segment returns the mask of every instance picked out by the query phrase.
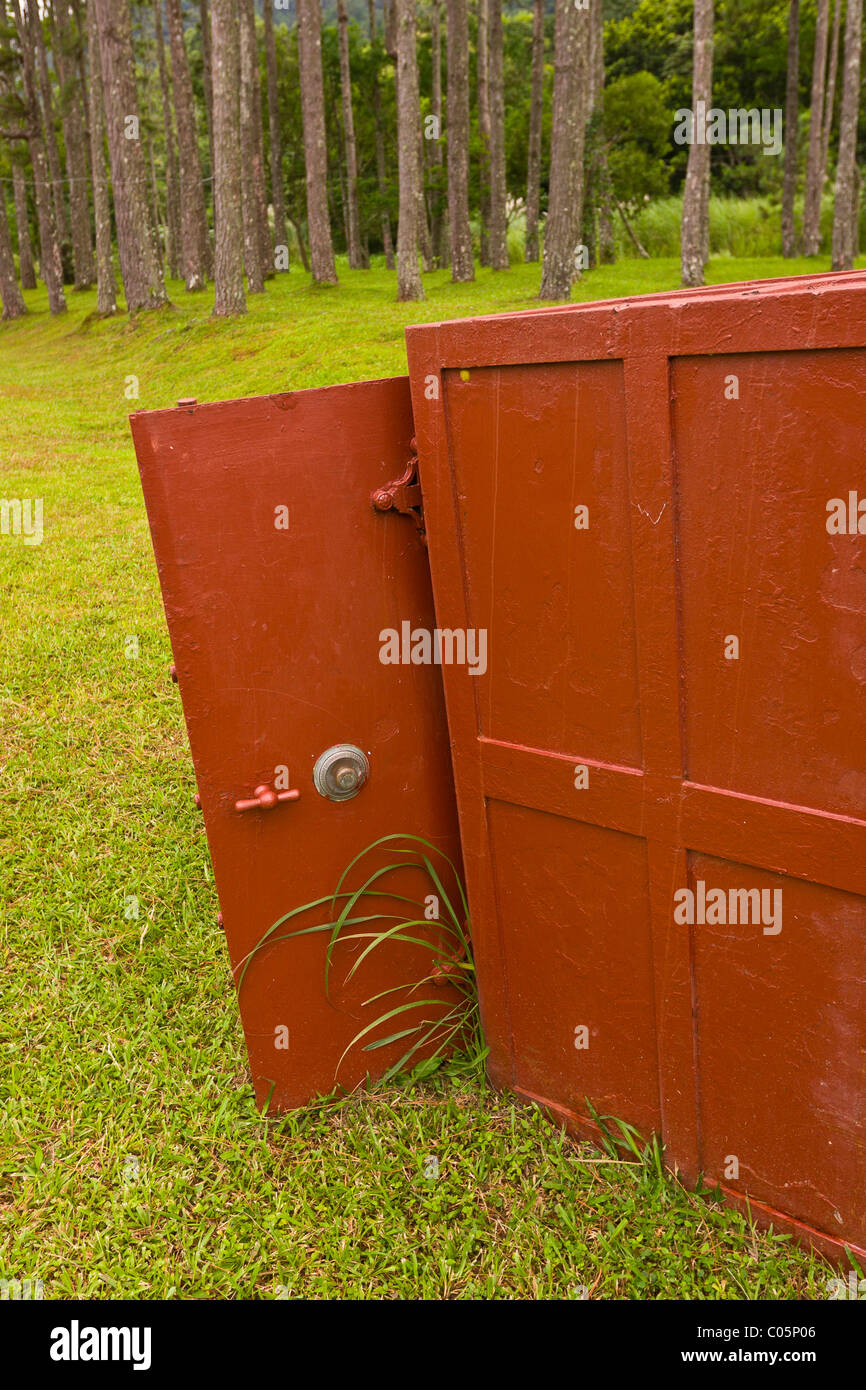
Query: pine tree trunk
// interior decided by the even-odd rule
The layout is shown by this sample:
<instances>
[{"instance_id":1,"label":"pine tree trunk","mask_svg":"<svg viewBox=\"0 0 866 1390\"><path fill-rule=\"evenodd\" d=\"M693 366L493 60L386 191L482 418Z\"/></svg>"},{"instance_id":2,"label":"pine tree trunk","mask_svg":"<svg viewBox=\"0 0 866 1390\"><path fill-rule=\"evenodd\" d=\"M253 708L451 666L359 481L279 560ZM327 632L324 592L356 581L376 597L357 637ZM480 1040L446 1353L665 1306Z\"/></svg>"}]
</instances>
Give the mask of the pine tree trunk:
<instances>
[{"instance_id":1,"label":"pine tree trunk","mask_svg":"<svg viewBox=\"0 0 866 1390\"><path fill-rule=\"evenodd\" d=\"M703 285L705 264L708 257L708 214L710 171L710 148L706 141L706 133L702 123L698 121L698 110L709 110L712 104L712 80L714 9L713 0L695 0L692 99L694 118L693 140L690 146L684 192L681 234L681 262L682 284L687 287Z\"/></svg>"},{"instance_id":2,"label":"pine tree trunk","mask_svg":"<svg viewBox=\"0 0 866 1390\"><path fill-rule=\"evenodd\" d=\"M144 112L140 127L140 136L145 167L148 172L148 182L146 194L150 238L162 280L165 276L163 229L160 213L160 200L156 182L155 160L152 135L153 123L151 117L152 102L151 89L153 78L152 66L149 61L148 38L144 25L138 25L140 14L140 0L134 0L135 6L132 33L133 57L136 86L139 93L139 110Z\"/></svg>"},{"instance_id":3,"label":"pine tree trunk","mask_svg":"<svg viewBox=\"0 0 866 1390\"><path fill-rule=\"evenodd\" d=\"M847 0L846 9L843 78L839 128L839 147L837 163L832 244L832 270L852 270L859 237L854 233L859 223L859 172L856 165L861 60L862 22L862 0Z\"/></svg>"},{"instance_id":4,"label":"pine tree trunk","mask_svg":"<svg viewBox=\"0 0 866 1390\"><path fill-rule=\"evenodd\" d=\"M419 68L419 105L417 125L418 131L419 207L419 249L421 254L422 268L425 273L433 271L436 267L436 263L433 244L432 219L432 200L434 191L431 185L430 174L432 170L435 180L435 172L432 156L436 143L422 117L420 102L421 98L421 76ZM436 0L430 0L431 17ZM416 8L416 31L417 29L417 6Z\"/></svg>"},{"instance_id":5,"label":"pine tree trunk","mask_svg":"<svg viewBox=\"0 0 866 1390\"><path fill-rule=\"evenodd\" d=\"M213 89L212 60L212 42L208 0L200 0L199 8L203 66L203 83L205 98L205 107L209 149L209 161L211 176L214 169ZM272 4L264 6L265 10L272 9Z\"/></svg>"},{"instance_id":6,"label":"pine tree trunk","mask_svg":"<svg viewBox=\"0 0 866 1390\"><path fill-rule=\"evenodd\" d=\"M467 0L447 0L447 32L446 36L448 132L447 149L448 211L452 281L459 283L473 281L475 277L473 249L469 215L469 50Z\"/></svg>"},{"instance_id":7,"label":"pine tree trunk","mask_svg":"<svg viewBox=\"0 0 866 1390\"><path fill-rule=\"evenodd\" d=\"M576 271L576 252L582 217L582 191L585 104L582 98L582 85L587 78L588 31L583 12L576 10L571 0L556 0L553 108L553 123L551 145L549 204L542 267L541 299L567 300Z\"/></svg>"},{"instance_id":8,"label":"pine tree trunk","mask_svg":"<svg viewBox=\"0 0 866 1390\"><path fill-rule=\"evenodd\" d=\"M95 6L104 88L104 98L119 255L127 307L130 312L167 304L167 295L151 237L151 226L147 200L147 175L141 138L127 138L128 121L139 116L130 13L126 0L89 0Z\"/></svg>"},{"instance_id":9,"label":"pine tree trunk","mask_svg":"<svg viewBox=\"0 0 866 1390\"><path fill-rule=\"evenodd\" d=\"M583 173L584 187L580 241L586 255L585 268L594 268L597 264L597 217L598 181L597 173L598 138L594 120L598 90L597 80L596 50L598 39L598 33L594 18L593 0L588 0L588 39L587 76L580 95L586 132L585 136ZM582 255L579 262L579 270L584 269L584 260Z\"/></svg>"},{"instance_id":10,"label":"pine tree trunk","mask_svg":"<svg viewBox=\"0 0 866 1390\"><path fill-rule=\"evenodd\" d=\"M616 252L613 228L613 193L607 154L607 143L604 116L604 90L605 84L603 0L592 0L592 21L594 40L593 48L595 68L594 87L598 112L597 182L599 205L598 227L599 261L603 264L615 263Z\"/></svg>"},{"instance_id":11,"label":"pine tree trunk","mask_svg":"<svg viewBox=\"0 0 866 1390\"><path fill-rule=\"evenodd\" d=\"M14 160L12 164L20 279L23 289L31 290L36 288L36 278L31 240L25 178L23 168Z\"/></svg>"},{"instance_id":12,"label":"pine tree trunk","mask_svg":"<svg viewBox=\"0 0 866 1390\"><path fill-rule=\"evenodd\" d=\"M804 199L803 242L803 254L809 256L818 254L820 250L820 209L823 178L820 167L822 138L824 90L828 38L829 0L818 0L818 4L812 74L809 134Z\"/></svg>"},{"instance_id":13,"label":"pine tree trunk","mask_svg":"<svg viewBox=\"0 0 866 1390\"><path fill-rule=\"evenodd\" d=\"M184 34L180 0L166 0L172 71L172 83L178 140L180 194L180 219L183 274L187 291L196 292L205 289L207 280L208 233L201 165L199 156L192 85Z\"/></svg>"},{"instance_id":14,"label":"pine tree trunk","mask_svg":"<svg viewBox=\"0 0 866 1390\"><path fill-rule=\"evenodd\" d=\"M380 86L377 73L374 91L374 102L377 178L377 188L382 205L381 216L383 247L387 269L395 270L395 258L390 219L385 202L387 195L387 185L383 130L382 125Z\"/></svg>"},{"instance_id":15,"label":"pine tree trunk","mask_svg":"<svg viewBox=\"0 0 866 1390\"><path fill-rule=\"evenodd\" d=\"M254 0L241 0L241 45L242 85L244 78L244 52L249 51L248 79L250 88L251 120L250 134L252 153L252 187L256 219L259 235L262 270L265 278L271 278L275 275L273 247L268 216L264 152L263 111ZM246 27L246 42L244 38L244 23Z\"/></svg>"},{"instance_id":16,"label":"pine tree trunk","mask_svg":"<svg viewBox=\"0 0 866 1390\"><path fill-rule=\"evenodd\" d=\"M160 0L153 0L153 13L163 121L166 169L166 216L168 240L167 259L170 277L177 278L182 274L183 263L181 252L179 176L177 154L173 125L171 91L166 61L162 7Z\"/></svg>"},{"instance_id":17,"label":"pine tree trunk","mask_svg":"<svg viewBox=\"0 0 866 1390\"><path fill-rule=\"evenodd\" d=\"M834 11L833 26L830 51L829 72L825 96L820 163L820 187L822 195L825 187L830 140L833 127L837 75L840 41L840 25L843 0L837 0Z\"/></svg>"},{"instance_id":18,"label":"pine tree trunk","mask_svg":"<svg viewBox=\"0 0 866 1390\"><path fill-rule=\"evenodd\" d=\"M78 41L75 52L75 57L81 105L85 120L85 129L87 137L87 154L89 163L90 155L89 126L89 90L86 74L86 62L88 42L87 35L87 21L82 0L71 0L71 5ZM92 168L90 172L92 178Z\"/></svg>"},{"instance_id":19,"label":"pine tree trunk","mask_svg":"<svg viewBox=\"0 0 866 1390\"><path fill-rule=\"evenodd\" d=\"M307 251L306 244L303 234L303 229L297 218L289 211L288 218L295 232L297 242L303 268L306 273L310 273L310 264Z\"/></svg>"},{"instance_id":20,"label":"pine tree trunk","mask_svg":"<svg viewBox=\"0 0 866 1390\"><path fill-rule=\"evenodd\" d=\"M55 221L60 242L71 248L72 236L70 223L64 195L64 186L54 114L53 98L42 25L35 2L27 8L36 53L39 88L41 95L45 147L51 179Z\"/></svg>"},{"instance_id":21,"label":"pine tree trunk","mask_svg":"<svg viewBox=\"0 0 866 1390\"><path fill-rule=\"evenodd\" d=\"M488 0L477 0L477 43L476 52L477 114L480 150L479 159L479 206L481 227L480 234L480 262L482 266L490 266L489 233L490 205L490 151L491 119L489 93L489 25Z\"/></svg>"},{"instance_id":22,"label":"pine tree trunk","mask_svg":"<svg viewBox=\"0 0 866 1390\"><path fill-rule=\"evenodd\" d=\"M446 266L448 261L446 206L443 181L444 167L442 135L443 131L442 92L442 43L441 26L442 0L431 0L432 87L431 98L431 112L437 123L437 134L431 145L432 189L431 234L434 266Z\"/></svg>"},{"instance_id":23,"label":"pine tree trunk","mask_svg":"<svg viewBox=\"0 0 866 1390\"><path fill-rule=\"evenodd\" d=\"M42 136L42 118L37 85L35 44L33 34L33 22L36 12L34 7L28 13L24 10L22 0L16 0L15 19L21 53L21 63L28 144L33 172L40 246L39 253L40 273L48 293L50 312L54 315L67 311L63 287L61 254L57 235L47 161Z\"/></svg>"},{"instance_id":24,"label":"pine tree trunk","mask_svg":"<svg viewBox=\"0 0 866 1390\"><path fill-rule=\"evenodd\" d=\"M236 0L211 0L211 25L213 98L215 255L214 260L215 316L230 316L246 313L246 305L243 282L243 236L240 129L240 57L239 26Z\"/></svg>"},{"instance_id":25,"label":"pine tree trunk","mask_svg":"<svg viewBox=\"0 0 866 1390\"><path fill-rule=\"evenodd\" d=\"M534 0L531 81L525 232L525 262L537 262L539 258L539 225L543 106L545 0Z\"/></svg>"},{"instance_id":26,"label":"pine tree trunk","mask_svg":"<svg viewBox=\"0 0 866 1390\"><path fill-rule=\"evenodd\" d=\"M507 243L507 232L505 146L504 71L502 0L488 0L488 33L490 136L490 200L489 245L490 264L494 270L507 270L509 266Z\"/></svg>"},{"instance_id":27,"label":"pine tree trunk","mask_svg":"<svg viewBox=\"0 0 866 1390\"><path fill-rule=\"evenodd\" d=\"M357 153L354 124L348 30L349 21L345 0L337 0L338 39L346 178L347 235L349 266L354 269L368 268L368 264L361 242L358 195Z\"/></svg>"},{"instance_id":28,"label":"pine tree trunk","mask_svg":"<svg viewBox=\"0 0 866 1390\"><path fill-rule=\"evenodd\" d=\"M424 272L431 272L434 268L433 250L426 195L425 160L424 139L421 118L419 90L419 104L416 114L416 129L418 176L418 190L417 194L418 210L417 232L419 250Z\"/></svg>"},{"instance_id":29,"label":"pine tree trunk","mask_svg":"<svg viewBox=\"0 0 866 1390\"><path fill-rule=\"evenodd\" d=\"M381 109L381 101L378 57L377 53L376 58L376 70L374 74L374 108L377 184L377 188L381 205L381 219L383 246L387 270L395 270L394 252L389 214L386 206L387 184ZM376 48L375 4L373 0L368 0L369 22L371 47ZM383 0L384 8L387 0Z\"/></svg>"},{"instance_id":30,"label":"pine tree trunk","mask_svg":"<svg viewBox=\"0 0 866 1390\"><path fill-rule=\"evenodd\" d=\"M149 204L151 235L154 251L162 273L165 271L162 232L161 206L157 179L154 146L149 127L146 125L143 129L143 139L145 151L145 160L150 176L150 200ZM145 101L146 109L149 103L146 97Z\"/></svg>"},{"instance_id":31,"label":"pine tree trunk","mask_svg":"<svg viewBox=\"0 0 866 1390\"><path fill-rule=\"evenodd\" d=\"M94 217L96 238L97 292L97 312L104 317L117 312L117 294L112 255L112 231L105 144L105 117L101 60L95 0L90 0L87 9L87 38L90 70L89 93L89 118Z\"/></svg>"},{"instance_id":32,"label":"pine tree trunk","mask_svg":"<svg viewBox=\"0 0 866 1390\"><path fill-rule=\"evenodd\" d=\"M54 4L51 13L54 30L54 59L61 87L61 115L69 183L69 198L75 289L88 289L96 283L96 268L91 234L88 167L84 113L81 102L81 92L76 73L75 49L80 39L72 31L66 3Z\"/></svg>"},{"instance_id":33,"label":"pine tree trunk","mask_svg":"<svg viewBox=\"0 0 866 1390\"><path fill-rule=\"evenodd\" d=\"M418 262L418 205L419 187L418 138L419 98L416 41L416 15L415 0L394 0L397 53L397 118L399 201L397 252L398 301L421 300L425 298Z\"/></svg>"},{"instance_id":34,"label":"pine tree trunk","mask_svg":"<svg viewBox=\"0 0 866 1390\"><path fill-rule=\"evenodd\" d=\"M272 4L264 4L264 22L268 104L270 168L272 202L274 213L274 229L277 248L284 247L288 258L288 236L282 162L282 141L279 114L276 46L274 30ZM285 269L289 268L287 258Z\"/></svg>"},{"instance_id":35,"label":"pine tree trunk","mask_svg":"<svg viewBox=\"0 0 866 1390\"><path fill-rule=\"evenodd\" d=\"M0 193L0 302L2 302L2 319L7 320L22 317L27 311L17 276L7 213L5 194Z\"/></svg>"},{"instance_id":36,"label":"pine tree trunk","mask_svg":"<svg viewBox=\"0 0 866 1390\"><path fill-rule=\"evenodd\" d=\"M344 160L345 150L341 113L337 107L330 70L324 74L326 106L329 110L332 124L337 133L337 181L340 199L340 216L347 252L349 243L349 221Z\"/></svg>"},{"instance_id":37,"label":"pine tree trunk","mask_svg":"<svg viewBox=\"0 0 866 1390\"><path fill-rule=\"evenodd\" d=\"M785 121L785 154L781 222L782 254L786 257L793 257L796 252L796 243L794 217L794 205L797 177L797 134L799 103L799 0L789 0Z\"/></svg>"},{"instance_id":38,"label":"pine tree trunk","mask_svg":"<svg viewBox=\"0 0 866 1390\"><path fill-rule=\"evenodd\" d=\"M319 0L297 0L299 67L306 170L307 216L313 282L325 284L337 284L327 193L327 156L321 46L321 13Z\"/></svg>"},{"instance_id":39,"label":"pine tree trunk","mask_svg":"<svg viewBox=\"0 0 866 1390\"><path fill-rule=\"evenodd\" d=\"M246 0L239 0L240 112L241 169L244 255L248 292L253 294L264 292L264 267L259 203L257 194L255 164L255 115L253 85L253 70L256 60L255 49L251 39L249 21L249 6Z\"/></svg>"}]
</instances>

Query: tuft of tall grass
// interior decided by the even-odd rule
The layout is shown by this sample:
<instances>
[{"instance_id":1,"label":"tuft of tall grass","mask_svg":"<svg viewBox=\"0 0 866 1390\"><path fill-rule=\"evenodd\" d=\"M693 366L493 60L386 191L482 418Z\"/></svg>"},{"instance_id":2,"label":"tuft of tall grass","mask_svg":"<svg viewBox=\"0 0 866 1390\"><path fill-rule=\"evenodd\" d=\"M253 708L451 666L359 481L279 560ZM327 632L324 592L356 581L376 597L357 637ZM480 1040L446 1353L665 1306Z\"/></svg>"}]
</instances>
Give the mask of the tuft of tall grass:
<instances>
[{"instance_id":1,"label":"tuft of tall grass","mask_svg":"<svg viewBox=\"0 0 866 1390\"><path fill-rule=\"evenodd\" d=\"M777 199L767 195L744 198L732 196L712 196L709 203L710 255L743 259L781 256L781 210ZM626 209L630 224L643 247L652 258L679 258L682 211L682 196L671 196L649 200L636 208ZM507 229L507 243L510 266L523 263L525 248L525 209L519 208L510 218ZM626 232L619 214L614 208L612 221L617 258L635 260L639 255ZM833 197L830 191L822 198L820 224L822 257L830 254L832 237ZM795 227L798 237L802 231L803 197L795 201ZM476 218L470 223L476 255L480 246L480 224ZM861 208L861 244L866 246L866 207ZM544 218L539 230L543 250Z\"/></svg>"},{"instance_id":2,"label":"tuft of tall grass","mask_svg":"<svg viewBox=\"0 0 866 1390\"><path fill-rule=\"evenodd\" d=\"M777 256L781 254L781 214L778 202L770 197L739 198L727 197L711 197L709 205L710 251L712 256L751 257ZM630 219L637 236L651 257L679 257L682 208L682 197L668 197L653 200L642 205ZM833 193L827 193L821 201L821 255L830 254L833 214ZM634 257L636 253L617 218L615 229L618 255ZM795 228L798 236L802 230L803 199L795 200ZM866 234L866 214L861 210L861 236Z\"/></svg>"},{"instance_id":3,"label":"tuft of tall grass","mask_svg":"<svg viewBox=\"0 0 866 1390\"><path fill-rule=\"evenodd\" d=\"M506 239L509 261L511 265L523 262L525 253L525 211L521 209L513 215L507 226Z\"/></svg>"},{"instance_id":4,"label":"tuft of tall grass","mask_svg":"<svg viewBox=\"0 0 866 1390\"><path fill-rule=\"evenodd\" d=\"M437 997L409 998L383 1011L356 1033L339 1059L334 1078L348 1053L362 1042L365 1053L411 1039L408 1048L380 1079L384 1086L407 1072L412 1082L428 1077L453 1050L465 1055L469 1070L480 1072L487 1051L481 1031L467 897L454 864L442 851L418 835L398 833L378 838L354 857L344 869L331 897L314 900L288 911L274 922L244 959L238 979L239 991L254 956L266 946L310 934L328 934L323 985L329 995L334 951L339 943L357 943L357 953L344 981L348 983L374 952L387 945L403 942L429 951L428 968L418 978L409 978L362 1001L365 1008L399 994L413 996L424 987L450 989ZM419 914L425 904L386 889L385 882L410 866L425 871L441 909L435 921ZM372 870L358 887L350 891L345 884L354 870L383 847L400 858ZM325 911L327 921L275 935L286 923L310 911ZM402 911L364 913L362 908L384 898L404 904ZM457 890L457 900L445 890L442 871L433 863L436 856L446 864ZM376 1036L386 1024L391 1025L385 1035Z\"/></svg>"}]
</instances>

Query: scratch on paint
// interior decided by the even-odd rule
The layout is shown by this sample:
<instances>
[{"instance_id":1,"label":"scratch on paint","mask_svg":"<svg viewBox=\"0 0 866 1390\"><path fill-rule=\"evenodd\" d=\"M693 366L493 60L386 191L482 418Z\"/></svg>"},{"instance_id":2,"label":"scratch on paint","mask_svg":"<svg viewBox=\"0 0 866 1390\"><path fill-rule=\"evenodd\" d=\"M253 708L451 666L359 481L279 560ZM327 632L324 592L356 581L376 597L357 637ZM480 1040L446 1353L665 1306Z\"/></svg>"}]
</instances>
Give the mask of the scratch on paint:
<instances>
[{"instance_id":1,"label":"scratch on paint","mask_svg":"<svg viewBox=\"0 0 866 1390\"><path fill-rule=\"evenodd\" d=\"M667 506L667 500L662 505L660 512L656 518L652 518L649 513L642 508L639 503L636 503L637 507L641 514L648 518L654 526L658 524Z\"/></svg>"}]
</instances>

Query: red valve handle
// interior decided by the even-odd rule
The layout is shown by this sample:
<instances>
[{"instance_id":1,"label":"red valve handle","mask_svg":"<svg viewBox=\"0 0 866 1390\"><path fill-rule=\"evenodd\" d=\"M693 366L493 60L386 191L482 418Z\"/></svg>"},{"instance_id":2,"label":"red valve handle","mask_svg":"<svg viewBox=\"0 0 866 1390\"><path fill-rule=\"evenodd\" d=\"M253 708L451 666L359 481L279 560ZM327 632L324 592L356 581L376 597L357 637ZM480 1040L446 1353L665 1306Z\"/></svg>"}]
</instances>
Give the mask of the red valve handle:
<instances>
[{"instance_id":1,"label":"red valve handle","mask_svg":"<svg viewBox=\"0 0 866 1390\"><path fill-rule=\"evenodd\" d=\"M255 809L271 809L279 802L294 801L300 798L300 792L297 788L278 793L266 784L261 784L254 789L253 798L235 801L235 810L240 811Z\"/></svg>"}]
</instances>

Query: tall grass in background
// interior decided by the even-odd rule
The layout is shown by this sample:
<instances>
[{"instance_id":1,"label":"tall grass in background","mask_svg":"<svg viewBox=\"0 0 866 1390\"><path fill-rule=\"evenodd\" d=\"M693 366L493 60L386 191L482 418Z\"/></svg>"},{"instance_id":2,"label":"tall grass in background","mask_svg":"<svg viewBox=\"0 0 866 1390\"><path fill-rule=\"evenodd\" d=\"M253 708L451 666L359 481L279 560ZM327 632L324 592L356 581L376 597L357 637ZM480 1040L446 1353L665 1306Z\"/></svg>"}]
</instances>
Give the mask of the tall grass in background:
<instances>
[{"instance_id":1,"label":"tall grass in background","mask_svg":"<svg viewBox=\"0 0 866 1390\"><path fill-rule=\"evenodd\" d=\"M776 200L767 196L750 198L710 197L710 255L742 258L781 256L780 206ZM641 244L651 257L679 257L682 204L682 197L666 197L652 200L628 212L630 223ZM525 241L524 213L521 209L508 224L507 241L510 262L514 264L523 260ZM833 212L832 192L822 198L821 217L821 255L829 255L831 248ZM614 236L618 258L635 259L638 254L626 233L619 215L614 213ZM800 198L795 204L795 224L799 235L802 225L803 204ZM866 206L861 211L861 244L866 246ZM480 228L473 224L473 234L477 243Z\"/></svg>"},{"instance_id":2,"label":"tall grass in background","mask_svg":"<svg viewBox=\"0 0 866 1390\"><path fill-rule=\"evenodd\" d=\"M711 197L709 207L711 255L743 257L781 255L780 207L776 201L768 197L741 198L727 197ZM650 256L678 256L680 252L680 233L682 213L682 198L669 197L652 201L637 209L631 221L637 236ZM829 254L833 217L832 196L823 198L821 212L822 254ZM618 254L634 257L634 249L620 226L616 229ZM802 223L803 202L799 199L795 205L795 225L799 234Z\"/></svg>"}]
</instances>

